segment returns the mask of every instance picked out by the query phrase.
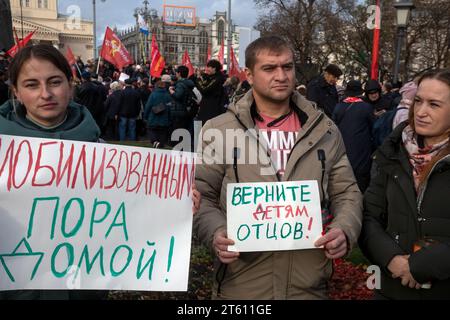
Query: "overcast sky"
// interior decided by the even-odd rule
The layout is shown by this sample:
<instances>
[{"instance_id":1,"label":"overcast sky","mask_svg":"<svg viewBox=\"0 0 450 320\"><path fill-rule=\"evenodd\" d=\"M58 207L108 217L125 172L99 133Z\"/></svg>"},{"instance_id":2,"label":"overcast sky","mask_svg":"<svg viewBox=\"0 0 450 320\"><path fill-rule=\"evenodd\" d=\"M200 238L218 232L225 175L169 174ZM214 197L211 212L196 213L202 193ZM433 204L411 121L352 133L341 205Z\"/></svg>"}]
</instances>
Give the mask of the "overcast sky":
<instances>
[{"instance_id":1,"label":"overcast sky","mask_svg":"<svg viewBox=\"0 0 450 320\"><path fill-rule=\"evenodd\" d=\"M106 26L114 27L116 25L119 30L136 24L133 15L135 7L142 6L142 0L107 0L103 2L101 0L97 0L97 38L100 45L104 35ZM212 18L216 11L226 11L228 8L228 0L166 0L165 4L176 5L195 6L197 11L198 18ZM232 16L234 23L239 26L252 27L256 22L258 12L254 4L253 0L232 0ZM93 17L92 1L88 0L59 0L59 12L66 15L68 7L72 5L80 6L82 18L89 19ZM164 0L150 0L150 7L155 8L161 17Z\"/></svg>"}]
</instances>

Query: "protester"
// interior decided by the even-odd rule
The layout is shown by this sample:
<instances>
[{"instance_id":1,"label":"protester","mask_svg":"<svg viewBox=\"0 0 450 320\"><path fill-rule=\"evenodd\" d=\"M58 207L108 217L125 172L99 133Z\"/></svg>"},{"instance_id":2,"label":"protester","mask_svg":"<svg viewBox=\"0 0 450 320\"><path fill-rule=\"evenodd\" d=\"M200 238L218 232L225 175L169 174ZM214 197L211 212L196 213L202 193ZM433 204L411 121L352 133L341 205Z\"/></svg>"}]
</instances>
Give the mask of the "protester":
<instances>
[{"instance_id":1,"label":"protester","mask_svg":"<svg viewBox=\"0 0 450 320\"><path fill-rule=\"evenodd\" d=\"M13 60L9 69L9 75L14 93L17 98L6 102L0 108L0 134L31 137L80 141L95 142L99 141L100 131L93 118L87 108L71 101L71 89L72 71L65 58L59 51L52 46L45 45L27 46L20 50ZM107 291L70 291L35 290L31 291L16 291L0 293L0 299L52 300L81 299L97 299L106 298Z\"/></svg>"},{"instance_id":2,"label":"protester","mask_svg":"<svg viewBox=\"0 0 450 320\"><path fill-rule=\"evenodd\" d=\"M155 90L151 94L145 107L144 118L147 122L149 137L150 135L150 140L154 148L161 148L168 145L169 140L170 114L173 101L168 91L166 82L162 81L157 81Z\"/></svg>"},{"instance_id":3,"label":"protester","mask_svg":"<svg viewBox=\"0 0 450 320\"><path fill-rule=\"evenodd\" d=\"M339 102L339 98L336 86L338 80L342 75L343 73L340 68L336 65L330 63L325 69L323 74L309 83L307 87L307 99L316 103L319 108L324 111L327 116L331 118L333 113L334 108L337 104Z\"/></svg>"},{"instance_id":4,"label":"protester","mask_svg":"<svg viewBox=\"0 0 450 320\"><path fill-rule=\"evenodd\" d=\"M417 93L409 114L409 121L399 125L376 153L374 157L377 173L365 194L363 227L360 242L361 249L371 262L382 269L380 288L376 291L377 299L450 299L450 220L449 209L450 205L449 190L450 164L450 70L428 72L419 79Z\"/></svg>"},{"instance_id":5,"label":"protester","mask_svg":"<svg viewBox=\"0 0 450 320\"><path fill-rule=\"evenodd\" d=\"M123 95L123 90L122 85L116 81L111 84L110 89L110 94L107 99L105 105L105 109L106 115L105 117L106 121L104 125L104 131L102 136L105 140L110 141L119 141L118 128L118 116L120 108L122 103Z\"/></svg>"},{"instance_id":6,"label":"protester","mask_svg":"<svg viewBox=\"0 0 450 320\"><path fill-rule=\"evenodd\" d=\"M171 118L171 133L176 130L179 129L191 130L193 126L193 116L188 109L188 100L191 95L195 85L191 80L187 79L189 74L189 69L185 66L179 66L176 70L176 76L177 80L175 86L169 87L169 92L172 97L174 101L170 116Z\"/></svg>"},{"instance_id":7,"label":"protester","mask_svg":"<svg viewBox=\"0 0 450 320\"><path fill-rule=\"evenodd\" d=\"M345 148L337 127L309 102L295 91L295 69L293 52L288 43L276 36L260 38L248 46L246 53L247 77L253 89L235 104L231 105L226 113L207 122L202 131L202 135L221 135L215 138L205 139L200 151L204 161L196 168L196 184L202 196L199 213L195 217L194 230L201 241L215 253L214 299L327 299L327 283L332 273L332 259L341 258L347 254L359 236L361 221L362 199L345 152ZM324 249L243 253L229 251L228 246L235 244L227 235L226 191L228 183L294 181L311 180L323 181L321 196L325 204L329 200L334 219L326 230L326 234L315 243L318 248L324 245ZM278 139L291 142L288 150L277 150L274 142L270 152L264 152L257 164L249 164L241 159L250 159L252 154L259 154L258 148L268 148L268 141L258 139L249 129L257 129L261 136L277 135ZM227 137L229 130L242 129L255 142L244 149L231 148L239 144L233 135L231 141ZM225 145L228 150L234 150L232 162L227 161L231 156L222 152ZM326 171L322 171L321 158ZM318 159L318 153L324 156ZM289 158L282 158L286 153ZM262 163L269 163L268 167Z\"/></svg>"},{"instance_id":8,"label":"protester","mask_svg":"<svg viewBox=\"0 0 450 320\"><path fill-rule=\"evenodd\" d=\"M351 80L347 85L345 92L345 99L335 107L334 111L333 118L341 133L345 144L347 155L353 169L360 190L364 193L370 182L370 174L372 161L371 157L374 150L372 133L372 129L375 118L372 107L360 98L363 93L361 81L355 80Z\"/></svg>"},{"instance_id":9,"label":"protester","mask_svg":"<svg viewBox=\"0 0 450 320\"><path fill-rule=\"evenodd\" d=\"M408 120L409 112L410 107L413 105L414 100L417 90L417 85L415 81L412 81L407 83L400 89L400 93L402 98L399 105L397 106L397 110L393 122L392 126L394 130L398 125L404 121Z\"/></svg>"},{"instance_id":10,"label":"protester","mask_svg":"<svg viewBox=\"0 0 450 320\"><path fill-rule=\"evenodd\" d=\"M119 109L119 137L120 141L137 141L137 137L136 124L138 118L141 112L141 97L138 91L132 87L134 79L129 79L125 80L125 87L122 93L121 105Z\"/></svg>"},{"instance_id":11,"label":"protester","mask_svg":"<svg viewBox=\"0 0 450 320\"><path fill-rule=\"evenodd\" d=\"M99 142L100 131L88 109L83 106L71 101L72 91L71 87L72 71L65 57L53 46L45 45L38 45L34 46L28 46L20 50L13 60L9 69L9 76L16 99L9 100L0 107L0 135L8 135L41 138L93 142ZM89 290L22 290L16 291L0 292L0 300L8 299L15 300L51 300L84 299L106 299L108 291ZM201 198L194 186L193 193L193 213L197 212Z\"/></svg>"},{"instance_id":12,"label":"protester","mask_svg":"<svg viewBox=\"0 0 450 320\"><path fill-rule=\"evenodd\" d=\"M221 72L222 66L218 60L211 60L207 63L207 67L205 71L197 81L196 85L203 97L200 105L200 109L196 120L202 121L203 125L207 121L219 115L223 114L226 110L224 106L225 100L225 94L223 86L225 81L225 79Z\"/></svg>"},{"instance_id":13,"label":"protester","mask_svg":"<svg viewBox=\"0 0 450 320\"><path fill-rule=\"evenodd\" d=\"M365 95L364 100L372 106L377 117L392 109L391 106L391 96L382 96L382 88L380 84L377 80L370 80L366 83L365 90Z\"/></svg>"},{"instance_id":14,"label":"protester","mask_svg":"<svg viewBox=\"0 0 450 320\"><path fill-rule=\"evenodd\" d=\"M82 74L82 83L75 91L75 95L74 100L79 104L87 107L99 127L100 127L104 121L104 111L105 91L96 81L95 84L92 80L92 74L85 70Z\"/></svg>"}]
</instances>

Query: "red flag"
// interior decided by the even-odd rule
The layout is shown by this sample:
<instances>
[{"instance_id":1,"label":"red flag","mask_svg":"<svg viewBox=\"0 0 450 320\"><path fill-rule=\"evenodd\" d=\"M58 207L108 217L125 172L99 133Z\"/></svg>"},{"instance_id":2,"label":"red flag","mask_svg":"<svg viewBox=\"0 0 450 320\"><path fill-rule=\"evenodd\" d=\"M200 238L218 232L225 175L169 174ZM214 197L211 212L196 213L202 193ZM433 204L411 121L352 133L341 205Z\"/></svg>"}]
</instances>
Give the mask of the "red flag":
<instances>
[{"instance_id":1,"label":"red flag","mask_svg":"<svg viewBox=\"0 0 450 320\"><path fill-rule=\"evenodd\" d=\"M161 77L161 74L165 67L165 61L163 57L161 56L156 39L155 34L153 34L152 39L152 47L151 66L150 73L152 77L156 77L157 78Z\"/></svg>"},{"instance_id":2,"label":"red flag","mask_svg":"<svg viewBox=\"0 0 450 320\"><path fill-rule=\"evenodd\" d=\"M74 78L78 78L77 71L77 66L76 68L77 63L74 55L69 45L68 48L66 55L66 58L69 63L70 67L71 65L72 73Z\"/></svg>"},{"instance_id":3,"label":"red flag","mask_svg":"<svg viewBox=\"0 0 450 320\"><path fill-rule=\"evenodd\" d=\"M380 0L376 0L376 16L375 21L374 36L372 54L371 78L371 79L376 80L378 80L378 72L379 50L380 33L381 23L381 15Z\"/></svg>"},{"instance_id":4,"label":"red flag","mask_svg":"<svg viewBox=\"0 0 450 320\"><path fill-rule=\"evenodd\" d=\"M14 58L21 48L25 47L29 41L30 41L34 34L36 30L35 30L30 33L23 39L17 43L12 48L7 51L7 54L13 58Z\"/></svg>"},{"instance_id":5,"label":"red flag","mask_svg":"<svg viewBox=\"0 0 450 320\"><path fill-rule=\"evenodd\" d=\"M133 64L133 60L128 52L125 47L117 36L109 27L107 27L102 47L100 57L109 62L115 66L120 70L121 70L126 66Z\"/></svg>"},{"instance_id":6,"label":"red flag","mask_svg":"<svg viewBox=\"0 0 450 320\"><path fill-rule=\"evenodd\" d=\"M230 77L235 76L239 77L239 76L241 72L240 68L232 47L231 46L230 55L230 60L228 73Z\"/></svg>"},{"instance_id":7,"label":"red flag","mask_svg":"<svg viewBox=\"0 0 450 320\"><path fill-rule=\"evenodd\" d=\"M242 82L246 80L247 80L247 76L245 71L246 70L242 69L238 77L239 77L240 82Z\"/></svg>"},{"instance_id":8,"label":"red flag","mask_svg":"<svg viewBox=\"0 0 450 320\"><path fill-rule=\"evenodd\" d=\"M223 65L224 63L224 41L222 38L222 42L221 47L219 52L218 57L219 62Z\"/></svg>"},{"instance_id":9,"label":"red flag","mask_svg":"<svg viewBox=\"0 0 450 320\"><path fill-rule=\"evenodd\" d=\"M191 61L190 57L188 53L188 50L186 49L185 53L184 53L182 61L182 65L186 66L189 70L189 74L188 77L189 77L194 74L194 69L191 63Z\"/></svg>"}]
</instances>

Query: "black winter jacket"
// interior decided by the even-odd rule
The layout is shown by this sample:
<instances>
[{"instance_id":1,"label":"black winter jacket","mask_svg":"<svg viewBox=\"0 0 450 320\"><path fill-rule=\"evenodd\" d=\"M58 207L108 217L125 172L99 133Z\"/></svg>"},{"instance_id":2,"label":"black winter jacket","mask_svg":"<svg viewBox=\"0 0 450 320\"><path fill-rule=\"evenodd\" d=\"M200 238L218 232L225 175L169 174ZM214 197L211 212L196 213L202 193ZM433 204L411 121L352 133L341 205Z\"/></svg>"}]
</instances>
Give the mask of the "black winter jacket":
<instances>
[{"instance_id":1,"label":"black winter jacket","mask_svg":"<svg viewBox=\"0 0 450 320\"><path fill-rule=\"evenodd\" d=\"M336 87L327 83L323 76L321 76L309 82L307 89L307 99L316 103L319 108L325 112L328 117L332 118L333 113L335 106L339 103L339 98Z\"/></svg>"},{"instance_id":2,"label":"black winter jacket","mask_svg":"<svg viewBox=\"0 0 450 320\"><path fill-rule=\"evenodd\" d=\"M435 165L428 178L424 189L418 195L414 186L411 166L409 162L407 152L403 145L402 138L402 133L407 124L405 122L397 127L375 154L374 159L377 166L377 175L373 178L364 198L364 214L362 231L359 242L362 250L372 263L379 266L382 271L380 293L388 299L450 299L450 155L446 156ZM387 267L391 260L395 255L410 255L409 264L411 273L415 280L422 284L431 282L431 289L412 289L402 286L399 279L393 279ZM437 241L437 243L414 253L413 248L415 242L423 238L428 238Z\"/></svg>"}]
</instances>

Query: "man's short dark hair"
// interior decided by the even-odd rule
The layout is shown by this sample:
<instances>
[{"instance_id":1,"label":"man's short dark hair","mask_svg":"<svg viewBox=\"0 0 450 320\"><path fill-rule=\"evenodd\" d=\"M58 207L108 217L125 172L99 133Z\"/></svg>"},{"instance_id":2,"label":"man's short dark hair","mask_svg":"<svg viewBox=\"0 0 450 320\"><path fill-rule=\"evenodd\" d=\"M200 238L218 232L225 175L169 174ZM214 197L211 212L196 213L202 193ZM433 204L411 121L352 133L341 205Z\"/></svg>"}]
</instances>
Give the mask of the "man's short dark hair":
<instances>
[{"instance_id":1,"label":"man's short dark hair","mask_svg":"<svg viewBox=\"0 0 450 320\"><path fill-rule=\"evenodd\" d=\"M267 50L271 52L277 53L281 53L283 51L287 49L294 53L292 48L287 41L282 38L278 36L266 36L258 39L253 42L247 47L245 55L246 57L246 67L252 71L255 66L258 54L263 50Z\"/></svg>"},{"instance_id":2,"label":"man's short dark hair","mask_svg":"<svg viewBox=\"0 0 450 320\"><path fill-rule=\"evenodd\" d=\"M211 67L216 69L216 72L220 72L222 69L222 64L217 60L213 59L209 61L208 60L207 67Z\"/></svg>"},{"instance_id":3,"label":"man's short dark hair","mask_svg":"<svg viewBox=\"0 0 450 320\"><path fill-rule=\"evenodd\" d=\"M341 69L336 65L332 64L331 64L327 66L324 71L336 77L337 78L341 77L343 73Z\"/></svg>"},{"instance_id":4,"label":"man's short dark hair","mask_svg":"<svg viewBox=\"0 0 450 320\"><path fill-rule=\"evenodd\" d=\"M186 66L182 65L180 67L179 65L176 71L177 73L181 73L180 74L183 79L187 78L189 74L189 70Z\"/></svg>"}]
</instances>

